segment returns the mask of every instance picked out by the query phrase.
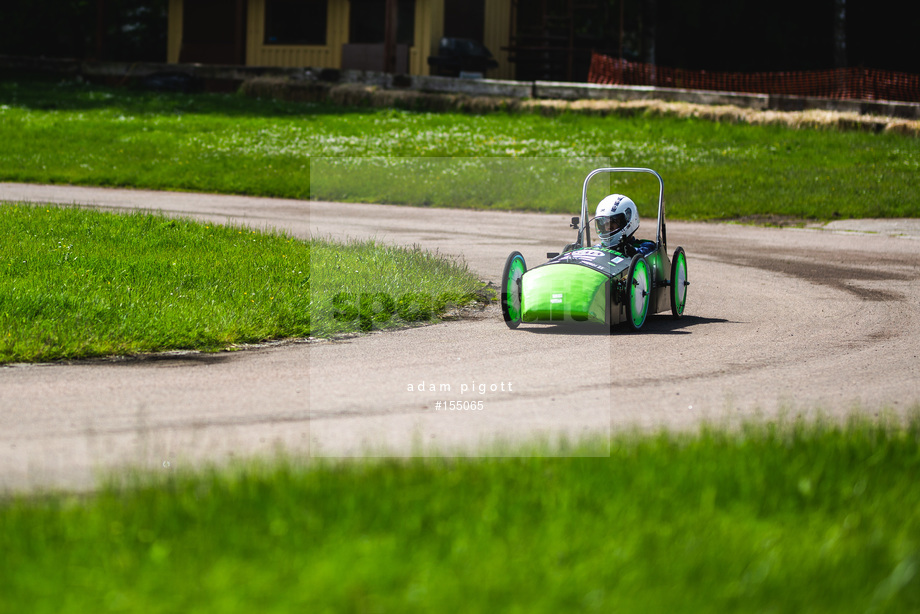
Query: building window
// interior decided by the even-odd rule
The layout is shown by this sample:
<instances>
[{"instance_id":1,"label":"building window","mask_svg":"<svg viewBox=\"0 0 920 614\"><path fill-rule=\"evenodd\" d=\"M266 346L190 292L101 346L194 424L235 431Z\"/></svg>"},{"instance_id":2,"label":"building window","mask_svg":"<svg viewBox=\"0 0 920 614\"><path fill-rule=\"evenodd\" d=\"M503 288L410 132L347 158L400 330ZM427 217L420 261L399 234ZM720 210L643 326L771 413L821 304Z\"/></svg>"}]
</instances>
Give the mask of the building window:
<instances>
[{"instance_id":1,"label":"building window","mask_svg":"<svg viewBox=\"0 0 920 614\"><path fill-rule=\"evenodd\" d=\"M265 9L265 44L292 45L326 45L328 0L266 0Z\"/></svg>"},{"instance_id":2,"label":"building window","mask_svg":"<svg viewBox=\"0 0 920 614\"><path fill-rule=\"evenodd\" d=\"M484 34L485 10L485 0L445 0L444 7L444 37L473 39L482 42ZM523 10L521 7L516 10Z\"/></svg>"}]
</instances>

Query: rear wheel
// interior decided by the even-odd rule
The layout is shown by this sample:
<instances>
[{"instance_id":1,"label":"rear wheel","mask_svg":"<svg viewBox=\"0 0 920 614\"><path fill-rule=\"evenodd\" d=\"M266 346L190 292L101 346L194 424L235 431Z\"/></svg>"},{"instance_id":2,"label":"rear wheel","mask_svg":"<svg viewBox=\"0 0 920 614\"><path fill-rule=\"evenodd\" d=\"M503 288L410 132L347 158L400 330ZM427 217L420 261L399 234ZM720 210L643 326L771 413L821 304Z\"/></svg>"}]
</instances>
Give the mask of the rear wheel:
<instances>
[{"instance_id":1,"label":"rear wheel","mask_svg":"<svg viewBox=\"0 0 920 614\"><path fill-rule=\"evenodd\" d=\"M632 330L639 330L643 325L647 317L651 294L651 284L650 271L646 260L642 256L637 254L632 258L629 269L627 279L626 301L627 321Z\"/></svg>"},{"instance_id":2,"label":"rear wheel","mask_svg":"<svg viewBox=\"0 0 920 614\"><path fill-rule=\"evenodd\" d=\"M526 270L526 265L523 257L520 253L515 251L510 254L506 261L503 272L500 298L503 318L507 326L513 329L518 327L522 320L521 289L521 280Z\"/></svg>"},{"instance_id":3,"label":"rear wheel","mask_svg":"<svg viewBox=\"0 0 920 614\"><path fill-rule=\"evenodd\" d=\"M684 251L682 247L678 247L675 251L671 262L670 283L670 296L671 310L674 318L680 318L684 311L688 284L686 259Z\"/></svg>"}]
</instances>

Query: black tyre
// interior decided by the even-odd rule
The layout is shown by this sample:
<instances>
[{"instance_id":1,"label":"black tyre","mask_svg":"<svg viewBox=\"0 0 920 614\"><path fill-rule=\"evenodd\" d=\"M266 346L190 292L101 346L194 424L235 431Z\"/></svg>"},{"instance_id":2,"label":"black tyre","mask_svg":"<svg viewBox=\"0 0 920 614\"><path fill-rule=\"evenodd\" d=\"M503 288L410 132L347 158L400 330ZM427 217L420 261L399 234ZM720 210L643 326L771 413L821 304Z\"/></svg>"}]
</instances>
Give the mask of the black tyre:
<instances>
[{"instance_id":1,"label":"black tyre","mask_svg":"<svg viewBox=\"0 0 920 614\"><path fill-rule=\"evenodd\" d=\"M671 262L670 281L670 301L672 314L674 318L680 318L683 314L686 301L687 289L689 282L687 276L687 269L685 252L682 247L678 247L675 251Z\"/></svg>"},{"instance_id":2,"label":"black tyre","mask_svg":"<svg viewBox=\"0 0 920 614\"><path fill-rule=\"evenodd\" d=\"M526 264L523 257L519 252L515 251L510 254L506 261L503 272L500 298L503 318L507 326L513 329L518 327L522 320L521 289L521 280L526 270Z\"/></svg>"},{"instance_id":3,"label":"black tyre","mask_svg":"<svg viewBox=\"0 0 920 614\"><path fill-rule=\"evenodd\" d=\"M631 260L627 277L626 300L627 322L632 330L640 330L646 320L651 298L651 276L649 266L643 256L636 254Z\"/></svg>"}]
</instances>

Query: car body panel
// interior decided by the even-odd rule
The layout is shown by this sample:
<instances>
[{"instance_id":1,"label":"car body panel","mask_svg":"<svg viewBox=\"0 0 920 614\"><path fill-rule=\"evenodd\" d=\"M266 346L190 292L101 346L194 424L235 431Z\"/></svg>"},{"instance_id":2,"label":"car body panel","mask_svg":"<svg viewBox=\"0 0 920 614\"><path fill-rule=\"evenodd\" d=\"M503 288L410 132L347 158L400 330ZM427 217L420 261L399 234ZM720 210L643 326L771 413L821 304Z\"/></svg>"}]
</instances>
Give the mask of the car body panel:
<instances>
[{"instance_id":1,"label":"car body panel","mask_svg":"<svg viewBox=\"0 0 920 614\"><path fill-rule=\"evenodd\" d=\"M599 272L608 277L615 277L628 268L630 258L618 252L604 248L597 247L577 249L564 253L531 270L535 270L559 264L573 264L583 266Z\"/></svg>"},{"instance_id":2,"label":"car body panel","mask_svg":"<svg viewBox=\"0 0 920 614\"><path fill-rule=\"evenodd\" d=\"M626 320L624 288L626 281L631 258L619 252L600 247L578 249L556 256L547 262L527 271L522 278L522 321L530 323L589 322L616 324ZM645 252L644 257L651 272L652 290L649 313L658 313L671 309L666 276L671 268L667 254L655 248Z\"/></svg>"},{"instance_id":3,"label":"car body panel","mask_svg":"<svg viewBox=\"0 0 920 614\"><path fill-rule=\"evenodd\" d=\"M526 272L522 279L522 322L550 322L577 321L605 322L607 310L607 275L590 267L575 263L558 263L551 266L541 266Z\"/></svg>"}]
</instances>

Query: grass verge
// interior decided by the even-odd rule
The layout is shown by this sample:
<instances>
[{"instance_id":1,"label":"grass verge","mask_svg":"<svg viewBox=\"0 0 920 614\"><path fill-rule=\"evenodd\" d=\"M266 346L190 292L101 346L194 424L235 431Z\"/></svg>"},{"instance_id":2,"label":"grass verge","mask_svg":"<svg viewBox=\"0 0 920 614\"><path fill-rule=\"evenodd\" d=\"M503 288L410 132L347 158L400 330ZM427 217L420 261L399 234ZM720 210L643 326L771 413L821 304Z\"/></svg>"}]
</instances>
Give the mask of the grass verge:
<instances>
[{"instance_id":1,"label":"grass verge","mask_svg":"<svg viewBox=\"0 0 920 614\"><path fill-rule=\"evenodd\" d=\"M419 250L380 245L372 242L345 244L316 240L304 241L284 234L177 219L147 213L115 214L68 207L0 203L0 243L5 247L0 259L0 363L63 359L190 348L212 350L238 344L290 337L320 336L435 319L445 308L470 302L481 285L464 265ZM402 296L411 290L415 305L383 316L379 297ZM350 302L354 314L334 304L339 293L376 298L378 305Z\"/></svg>"},{"instance_id":2,"label":"grass verge","mask_svg":"<svg viewBox=\"0 0 920 614\"><path fill-rule=\"evenodd\" d=\"M175 611L460 612L760 611L901 612L920 609L920 487L920 420L915 416L903 425L852 420L846 425L817 423L749 424L734 432L704 427L699 434L618 435L613 439L609 458L448 458L298 464L291 459L106 487L93 494L8 497L0 502L0 612ZM591 453L599 442L584 441L569 451Z\"/></svg>"},{"instance_id":3,"label":"grass verge","mask_svg":"<svg viewBox=\"0 0 920 614\"><path fill-rule=\"evenodd\" d=\"M920 196L915 178L920 165L920 139L892 133L874 134L851 131L790 129L781 126L720 123L693 117L661 117L653 110L603 117L564 112L549 118L535 113L435 113L257 100L242 96L157 94L69 83L0 82L0 180L120 186L440 206L547 211L570 213L579 206L580 180L545 180L553 167L565 167L571 159L602 159L619 166L649 166L664 176L669 216L687 219L734 219L767 214L813 219L920 216ZM420 177L418 166L400 175L355 172L348 162L326 164L320 182L311 182L311 161L317 159L449 159L457 162ZM495 197L480 189L483 181L501 183L506 168L490 161L552 159L557 163L538 165L508 192ZM646 188L626 180L610 187L630 194L638 203L647 200Z\"/></svg>"}]
</instances>

